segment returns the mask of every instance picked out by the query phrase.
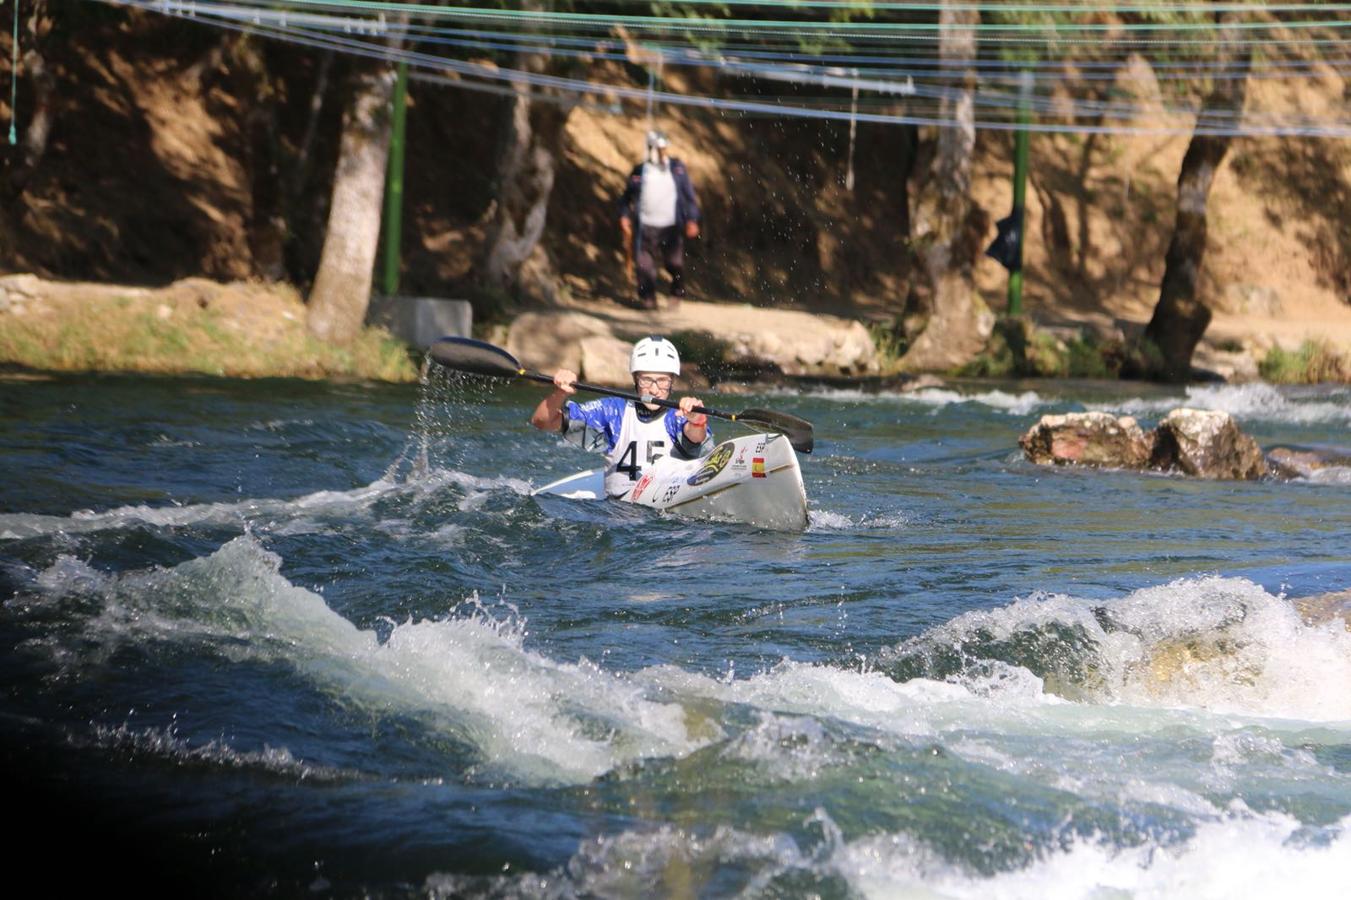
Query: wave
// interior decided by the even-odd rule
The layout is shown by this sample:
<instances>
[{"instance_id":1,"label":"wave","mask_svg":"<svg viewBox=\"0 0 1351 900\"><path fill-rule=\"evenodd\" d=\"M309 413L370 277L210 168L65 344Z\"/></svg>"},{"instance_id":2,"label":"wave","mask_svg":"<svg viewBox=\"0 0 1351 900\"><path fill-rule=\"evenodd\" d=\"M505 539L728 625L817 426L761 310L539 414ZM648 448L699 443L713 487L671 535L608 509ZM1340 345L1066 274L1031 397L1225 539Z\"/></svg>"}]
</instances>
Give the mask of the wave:
<instances>
[{"instance_id":1,"label":"wave","mask_svg":"<svg viewBox=\"0 0 1351 900\"><path fill-rule=\"evenodd\" d=\"M699 830L669 826L592 838L583 843L567 864L547 873L496 877L432 874L423 887L432 899L465 896L537 898L567 896L703 895L772 896L803 894L875 897L997 898L1096 897L1160 898L1182 896L1201 898L1263 898L1281 895L1318 897L1337 895L1351 863L1351 817L1314 833L1289 816L1238 809L1201 825L1189 836L1121 848L1090 837L1071 838L1023 866L989 873L950 860L933 844L904 832L874 833L847 840L828 812L818 807L795 832L759 834L728 826Z\"/></svg>"},{"instance_id":2,"label":"wave","mask_svg":"<svg viewBox=\"0 0 1351 900\"><path fill-rule=\"evenodd\" d=\"M170 760L176 764L227 770L251 770L296 780L315 782L337 782L363 779L363 774L355 771L313 764L296 758L287 748L265 746L260 751L242 751L234 749L220 739L195 744L180 736L173 727L137 729L125 724L116 727L95 726L89 739L73 737L72 743L79 744L88 742L98 747L125 755L137 755Z\"/></svg>"},{"instance_id":3,"label":"wave","mask_svg":"<svg viewBox=\"0 0 1351 900\"><path fill-rule=\"evenodd\" d=\"M1054 402L1043 397L1035 391L1027 391L1017 394L1013 394L999 390L994 390L972 394L964 394L947 389L929 388L900 396L904 400L941 409L950 405L973 404L984 406L1011 415L1026 415L1040 407L1047 406Z\"/></svg>"},{"instance_id":4,"label":"wave","mask_svg":"<svg viewBox=\"0 0 1351 900\"><path fill-rule=\"evenodd\" d=\"M1161 415L1181 406L1228 412L1238 420L1275 422L1300 425L1333 424L1351 422L1351 394L1341 390L1321 391L1282 390L1264 383L1252 383L1240 385L1201 386L1188 387L1184 398L1136 398L1115 403L1086 404L1086 409L1133 415Z\"/></svg>"},{"instance_id":5,"label":"wave","mask_svg":"<svg viewBox=\"0 0 1351 900\"><path fill-rule=\"evenodd\" d=\"M1351 682L1351 625L1337 618L1317 624L1305 622L1294 604L1242 578L1205 577L1184 579L1137 591L1115 602L1090 601L1063 595L1041 594L996 610L969 612L883 653L874 661L900 681L916 677L952 679L980 674L994 664L1022 667L1044 681L1048 691L1074 701L1188 709L1323 722L1351 722L1351 696L1342 687Z\"/></svg>"},{"instance_id":6,"label":"wave","mask_svg":"<svg viewBox=\"0 0 1351 900\"><path fill-rule=\"evenodd\" d=\"M400 495L424 496L452 485L465 493L458 506L463 510L477 509L490 494L502 491L528 496L531 488L528 482L505 476L485 478L450 469L432 469L403 480L381 479L349 491L324 490L289 499L262 498L226 503L211 503L156 507L145 505L124 506L101 512L82 510L63 516L28 514L0 514L0 540L16 540L59 534L80 534L148 525L163 528L202 526L263 527L292 535L316 529L318 519L339 519L361 514L386 497Z\"/></svg>"},{"instance_id":7,"label":"wave","mask_svg":"<svg viewBox=\"0 0 1351 900\"><path fill-rule=\"evenodd\" d=\"M839 402L861 402L902 404L930 407L937 411L949 406L967 404L983 406L1012 415L1025 415L1039 407L1048 406L1056 402L1034 391L1026 391L1016 394L996 389L982 392L964 393L945 388L926 388L905 392L867 392L859 389L823 388L799 392L795 391L774 392L769 395L813 398Z\"/></svg>"},{"instance_id":8,"label":"wave","mask_svg":"<svg viewBox=\"0 0 1351 900\"><path fill-rule=\"evenodd\" d=\"M704 721L692 729L681 704L649 699L645 686L623 676L606 673L591 662L559 663L524 648L525 623L509 609L499 616L471 596L442 619L397 623L378 632L360 629L330 609L319 594L294 585L280 574L281 559L248 534L230 541L213 554L169 568L107 575L67 556L36 576L37 598L24 598L20 606L65 604L83 609L84 628L73 638L48 650L70 678L95 677L96 664L125 643L145 645L158 641L198 647L237 663L251 661L288 665L302 677L373 713L418 716L434 731L472 747L479 760L468 777L514 777L535 783L573 783L593 778L633 759L686 753L720 735Z\"/></svg>"}]
</instances>

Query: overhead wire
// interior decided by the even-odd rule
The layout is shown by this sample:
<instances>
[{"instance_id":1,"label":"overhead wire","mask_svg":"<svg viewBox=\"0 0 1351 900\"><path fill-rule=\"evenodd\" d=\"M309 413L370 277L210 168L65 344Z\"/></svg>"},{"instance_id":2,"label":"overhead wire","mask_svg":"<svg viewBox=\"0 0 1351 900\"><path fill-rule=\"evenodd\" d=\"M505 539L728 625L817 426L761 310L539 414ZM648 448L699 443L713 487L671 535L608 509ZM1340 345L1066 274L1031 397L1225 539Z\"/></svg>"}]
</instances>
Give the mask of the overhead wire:
<instances>
[{"instance_id":1,"label":"overhead wire","mask_svg":"<svg viewBox=\"0 0 1351 900\"><path fill-rule=\"evenodd\" d=\"M541 89L605 98L635 102L655 95L664 104L695 106L745 114L933 125L950 124L935 109L940 101L954 97L953 89L898 81L864 77L862 72L845 73L840 67L752 64L737 60L700 58L701 50L656 57L666 62L712 66L738 75L848 90L855 87L908 98L904 112L848 111L839 108L843 98L790 98L700 97L665 91L649 95L647 90L499 67L360 40L363 34L412 37L426 44L439 36L412 25L391 26L388 19L341 23L317 18L314 13L288 11L273 3L267 11L246 0L224 3L201 0L101 0L158 11L185 18L213 18L216 24L308 46L334 49L456 73L454 78L423 73L422 79L468 87L467 78L485 89L496 82L498 90ZM1150 110L1173 116L1199 116L1195 127L1170 124L1143 126L1130 121L1140 116L1140 108L1130 102L1038 97L1032 100L1035 111L1061 118L1088 119L1092 122L1033 122L1033 130L1052 132L1157 134L1162 133L1265 134L1315 136L1346 136L1351 133L1349 123L1305 121L1250 114L1242 120L1238 111L1152 106ZM976 105L993 115L1008 114L1007 119L982 119L977 126L1000 131L1016 127L1013 114L1019 101L1010 93L986 88L975 93ZM317 0L297 4L305 8L406 7L414 5ZM565 51L531 42L532 53L559 53ZM918 101L929 101L934 111L926 114ZM521 45L487 48L518 52ZM579 56L597 56L574 49L565 52ZM299 28L294 22L306 22L311 28ZM1227 74L1211 70L1207 76ZM342 27L346 35L332 33ZM880 101L869 101L876 110Z\"/></svg>"}]
</instances>

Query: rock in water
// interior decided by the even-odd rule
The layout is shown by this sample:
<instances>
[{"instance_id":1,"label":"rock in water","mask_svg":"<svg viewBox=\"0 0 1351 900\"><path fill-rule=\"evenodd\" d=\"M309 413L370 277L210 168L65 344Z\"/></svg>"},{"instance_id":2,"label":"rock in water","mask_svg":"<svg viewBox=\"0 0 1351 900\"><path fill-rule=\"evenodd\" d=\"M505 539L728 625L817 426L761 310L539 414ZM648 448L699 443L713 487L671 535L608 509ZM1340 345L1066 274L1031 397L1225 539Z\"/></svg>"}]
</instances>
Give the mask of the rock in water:
<instances>
[{"instance_id":1,"label":"rock in water","mask_svg":"<svg viewBox=\"0 0 1351 900\"><path fill-rule=\"evenodd\" d=\"M1268 466L1261 450L1253 439L1241 431L1231 415L1223 411L1180 408L1170 412L1156 429L1157 437L1151 464L1160 469L1176 469L1186 474L1207 479L1255 480L1268 474Z\"/></svg>"},{"instance_id":2,"label":"rock in water","mask_svg":"<svg viewBox=\"0 0 1351 900\"><path fill-rule=\"evenodd\" d=\"M1283 447L1275 447L1268 452L1267 459L1272 474L1285 479L1304 478L1311 478L1321 471L1334 468L1351 468L1351 457L1343 451L1322 448L1312 449L1299 449Z\"/></svg>"},{"instance_id":3,"label":"rock in water","mask_svg":"<svg viewBox=\"0 0 1351 900\"><path fill-rule=\"evenodd\" d=\"M1045 416L1018 440L1028 459L1040 465L1075 463L1086 465L1129 468L1142 468L1149 465L1154 449L1152 435L1146 435L1131 416L1118 417L1102 411Z\"/></svg>"}]
</instances>

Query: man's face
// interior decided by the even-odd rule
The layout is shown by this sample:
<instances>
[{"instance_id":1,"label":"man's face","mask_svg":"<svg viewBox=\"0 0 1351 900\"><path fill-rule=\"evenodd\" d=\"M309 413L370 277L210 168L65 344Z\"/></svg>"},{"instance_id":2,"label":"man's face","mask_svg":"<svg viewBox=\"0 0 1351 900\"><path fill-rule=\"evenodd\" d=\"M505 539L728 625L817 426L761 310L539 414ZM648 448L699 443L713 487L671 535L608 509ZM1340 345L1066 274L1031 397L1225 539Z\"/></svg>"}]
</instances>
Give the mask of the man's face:
<instances>
[{"instance_id":1,"label":"man's face","mask_svg":"<svg viewBox=\"0 0 1351 900\"><path fill-rule=\"evenodd\" d=\"M660 373L641 372L635 374L635 386L640 395L648 395L660 399L668 398L672 389L674 380L670 374Z\"/></svg>"}]
</instances>

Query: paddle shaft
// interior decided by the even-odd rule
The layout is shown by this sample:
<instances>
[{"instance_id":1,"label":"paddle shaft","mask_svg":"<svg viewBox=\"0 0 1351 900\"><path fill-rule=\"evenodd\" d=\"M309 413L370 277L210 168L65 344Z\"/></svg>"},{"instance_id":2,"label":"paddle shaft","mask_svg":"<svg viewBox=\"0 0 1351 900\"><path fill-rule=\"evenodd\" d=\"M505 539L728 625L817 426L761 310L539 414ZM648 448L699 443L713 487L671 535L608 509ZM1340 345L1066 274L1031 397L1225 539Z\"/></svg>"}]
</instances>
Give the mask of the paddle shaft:
<instances>
[{"instance_id":1,"label":"paddle shaft","mask_svg":"<svg viewBox=\"0 0 1351 900\"><path fill-rule=\"evenodd\" d=\"M647 395L638 395L613 389L581 382L574 382L573 387L581 391L611 396L622 399L674 409L679 409L679 403ZM690 411L735 422L740 420L738 414L721 411L696 405ZM554 378L540 373L535 373L519 369L517 376L555 386Z\"/></svg>"},{"instance_id":2,"label":"paddle shaft","mask_svg":"<svg viewBox=\"0 0 1351 900\"><path fill-rule=\"evenodd\" d=\"M523 378L556 387L553 377L527 370L507 351L486 342L470 338L447 336L435 341L430 350L431 358L439 364L458 371L490 377ZM771 432L783 434L795 449L804 453L812 452L814 441L812 423L794 416L769 410L749 409L734 413L698 406L691 411ZM672 409L679 409L678 403L648 395L640 395L574 381L574 389Z\"/></svg>"}]
</instances>

